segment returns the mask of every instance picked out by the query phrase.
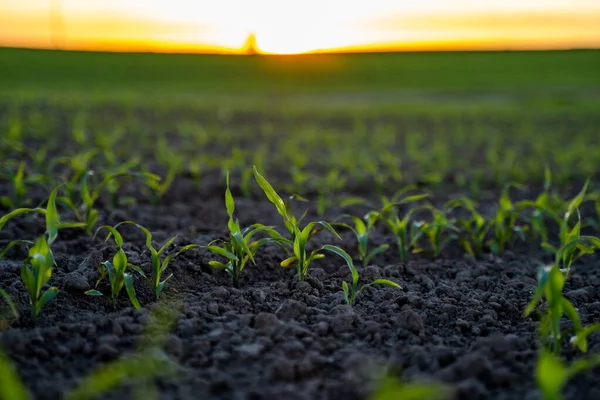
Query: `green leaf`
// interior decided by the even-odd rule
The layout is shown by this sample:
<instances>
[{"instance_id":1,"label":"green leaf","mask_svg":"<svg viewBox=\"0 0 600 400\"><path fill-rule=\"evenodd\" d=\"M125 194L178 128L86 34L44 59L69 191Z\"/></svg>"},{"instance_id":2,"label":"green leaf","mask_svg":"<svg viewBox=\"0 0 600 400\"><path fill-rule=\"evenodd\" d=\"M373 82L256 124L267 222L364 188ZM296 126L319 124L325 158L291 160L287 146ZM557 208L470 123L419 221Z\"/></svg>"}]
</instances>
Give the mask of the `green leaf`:
<instances>
[{"instance_id":1,"label":"green leaf","mask_svg":"<svg viewBox=\"0 0 600 400\"><path fill-rule=\"evenodd\" d=\"M16 371L11 364L11 361L0 348L0 399L5 400L30 400L31 397L25 386L20 379Z\"/></svg>"},{"instance_id":2,"label":"green leaf","mask_svg":"<svg viewBox=\"0 0 600 400\"><path fill-rule=\"evenodd\" d=\"M112 264L114 268L117 273L123 273L126 269L128 264L126 255L122 249L119 249L115 255L114 255Z\"/></svg>"},{"instance_id":3,"label":"green leaf","mask_svg":"<svg viewBox=\"0 0 600 400\"><path fill-rule=\"evenodd\" d=\"M133 306L137 309L141 309L142 308L137 298L133 284L133 279L131 275L131 274L126 273L125 275L124 273L124 282L127 294Z\"/></svg>"},{"instance_id":4,"label":"green leaf","mask_svg":"<svg viewBox=\"0 0 600 400\"><path fill-rule=\"evenodd\" d=\"M253 166L253 172L256 180L259 185L271 203L274 204L279 214L285 218L289 219L285 203L282 199L264 177L260 174L255 166Z\"/></svg>"},{"instance_id":5,"label":"green leaf","mask_svg":"<svg viewBox=\"0 0 600 400\"><path fill-rule=\"evenodd\" d=\"M369 284L372 285L384 285L393 287L398 289L402 289L402 287L398 284L390 280L384 279L376 279Z\"/></svg>"},{"instance_id":6,"label":"green leaf","mask_svg":"<svg viewBox=\"0 0 600 400\"><path fill-rule=\"evenodd\" d=\"M109 233L105 239L105 243L111 237L114 237L115 244L120 248L123 247L123 241L122 237L116 228L117 226L114 227L106 225L98 228L96 232L96 236L100 230L104 229L108 231L109 231Z\"/></svg>"},{"instance_id":7,"label":"green leaf","mask_svg":"<svg viewBox=\"0 0 600 400\"><path fill-rule=\"evenodd\" d=\"M290 257L286 259L282 261L281 260L280 266L286 268L292 266L297 263L298 260L297 257Z\"/></svg>"},{"instance_id":8,"label":"green leaf","mask_svg":"<svg viewBox=\"0 0 600 400\"><path fill-rule=\"evenodd\" d=\"M58 288L54 287L52 287L47 290L44 293L40 298L38 302L38 313L47 302L50 301L55 298L58 294Z\"/></svg>"},{"instance_id":9,"label":"green leaf","mask_svg":"<svg viewBox=\"0 0 600 400\"><path fill-rule=\"evenodd\" d=\"M173 277L173 274L171 274L168 276L162 281L158 284L156 289L157 297L158 297L164 288L166 284L167 281Z\"/></svg>"},{"instance_id":10,"label":"green leaf","mask_svg":"<svg viewBox=\"0 0 600 400\"><path fill-rule=\"evenodd\" d=\"M350 300L349 293L349 288L347 283L345 282L347 281L342 281L342 286L344 294L344 298L345 300L348 305L352 305Z\"/></svg>"},{"instance_id":11,"label":"green leaf","mask_svg":"<svg viewBox=\"0 0 600 400\"><path fill-rule=\"evenodd\" d=\"M562 389L568 378L568 374L567 369L562 361L551 353L543 350L538 360L536 367L536 379L538 386L542 392L545 399L559 399Z\"/></svg>"},{"instance_id":12,"label":"green leaf","mask_svg":"<svg viewBox=\"0 0 600 400\"><path fill-rule=\"evenodd\" d=\"M223 263L216 261L209 261L208 263L212 268L221 269L227 269L227 265Z\"/></svg>"},{"instance_id":13,"label":"green leaf","mask_svg":"<svg viewBox=\"0 0 600 400\"><path fill-rule=\"evenodd\" d=\"M227 213L230 218L233 218L233 214L235 209L235 203L232 195L230 190L229 181L229 171L227 171L226 176L226 184L225 201L226 205Z\"/></svg>"},{"instance_id":14,"label":"green leaf","mask_svg":"<svg viewBox=\"0 0 600 400\"><path fill-rule=\"evenodd\" d=\"M4 227L9 220L17 216L28 214L33 212L37 212L41 213L45 215L46 214L46 210L41 208L20 208L12 211L7 214L6 214L0 218L0 230Z\"/></svg>"},{"instance_id":15,"label":"green leaf","mask_svg":"<svg viewBox=\"0 0 600 400\"><path fill-rule=\"evenodd\" d=\"M364 236L367 232L367 228L363 220L355 216L351 216L355 226L356 235L359 236Z\"/></svg>"},{"instance_id":16,"label":"green leaf","mask_svg":"<svg viewBox=\"0 0 600 400\"><path fill-rule=\"evenodd\" d=\"M9 243L1 253L0 251L0 260L3 259L6 254L14 247L21 244L33 244L33 242L25 240L19 240L14 240Z\"/></svg>"},{"instance_id":17,"label":"green leaf","mask_svg":"<svg viewBox=\"0 0 600 400\"><path fill-rule=\"evenodd\" d=\"M86 295L95 296L103 296L103 294L97 290L92 289L85 292Z\"/></svg>"},{"instance_id":18,"label":"green leaf","mask_svg":"<svg viewBox=\"0 0 600 400\"><path fill-rule=\"evenodd\" d=\"M176 235L170 239L158 250L157 255L159 255L159 256L175 241L178 236Z\"/></svg>"},{"instance_id":19,"label":"green leaf","mask_svg":"<svg viewBox=\"0 0 600 400\"><path fill-rule=\"evenodd\" d=\"M416 195L408 196L404 198L397 203L398 205L402 205L418 201L426 198L429 197L429 194L420 194Z\"/></svg>"},{"instance_id":20,"label":"green leaf","mask_svg":"<svg viewBox=\"0 0 600 400\"><path fill-rule=\"evenodd\" d=\"M239 261L238 257L234 254L218 246L212 245L206 247L208 251L209 251L218 255L220 255L232 261Z\"/></svg>"},{"instance_id":21,"label":"green leaf","mask_svg":"<svg viewBox=\"0 0 600 400\"><path fill-rule=\"evenodd\" d=\"M130 263L127 263L127 266L132 269L145 279L148 280L149 280L147 276L142 269L138 266L134 265Z\"/></svg>"},{"instance_id":22,"label":"green leaf","mask_svg":"<svg viewBox=\"0 0 600 400\"><path fill-rule=\"evenodd\" d=\"M48 243L51 244L56 240L58 232L60 222L59 221L59 214L56 205L56 199L58 191L58 187L51 192L48 200L46 210L46 232L48 236Z\"/></svg>"},{"instance_id":23,"label":"green leaf","mask_svg":"<svg viewBox=\"0 0 600 400\"><path fill-rule=\"evenodd\" d=\"M368 265L371 259L377 255L386 251L390 248L388 244L384 244L377 247L370 252L364 260L364 265Z\"/></svg>"},{"instance_id":24,"label":"green leaf","mask_svg":"<svg viewBox=\"0 0 600 400\"><path fill-rule=\"evenodd\" d=\"M342 249L336 246L330 245L323 245L322 249L327 251L332 252L338 255L344 259L351 272L352 278L352 282L354 288L359 280L359 275L357 270L354 265L353 261L349 254Z\"/></svg>"},{"instance_id":25,"label":"green leaf","mask_svg":"<svg viewBox=\"0 0 600 400\"><path fill-rule=\"evenodd\" d=\"M576 334L571 340L571 344L579 347L582 352L587 352L587 338L592 334L600 330L600 322L595 324L588 326L582 329L578 332Z\"/></svg>"}]
</instances>

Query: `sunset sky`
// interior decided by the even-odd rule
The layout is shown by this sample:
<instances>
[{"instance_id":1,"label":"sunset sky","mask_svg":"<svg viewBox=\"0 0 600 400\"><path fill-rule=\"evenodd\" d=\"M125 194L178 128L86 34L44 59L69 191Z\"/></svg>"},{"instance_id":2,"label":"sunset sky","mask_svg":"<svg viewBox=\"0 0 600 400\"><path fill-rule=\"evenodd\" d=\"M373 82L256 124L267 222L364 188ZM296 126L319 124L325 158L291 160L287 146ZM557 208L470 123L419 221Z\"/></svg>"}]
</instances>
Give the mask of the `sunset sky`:
<instances>
[{"instance_id":1,"label":"sunset sky","mask_svg":"<svg viewBox=\"0 0 600 400\"><path fill-rule=\"evenodd\" d=\"M600 47L600 1L596 0L355 0L76 0L0 0L0 46L32 47L74 49L175 51L206 51L239 52L250 33L256 33L258 49L268 53L292 53L323 50L401 49L414 50L443 49L502 49Z\"/></svg>"}]
</instances>

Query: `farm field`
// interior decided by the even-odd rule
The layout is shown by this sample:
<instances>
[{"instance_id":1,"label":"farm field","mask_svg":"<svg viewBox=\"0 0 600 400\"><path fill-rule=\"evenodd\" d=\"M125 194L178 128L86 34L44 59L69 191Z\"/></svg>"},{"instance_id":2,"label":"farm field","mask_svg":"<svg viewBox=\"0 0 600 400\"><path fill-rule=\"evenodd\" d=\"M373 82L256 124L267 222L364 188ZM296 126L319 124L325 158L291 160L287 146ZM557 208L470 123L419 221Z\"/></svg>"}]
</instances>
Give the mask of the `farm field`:
<instances>
[{"instance_id":1,"label":"farm field","mask_svg":"<svg viewBox=\"0 0 600 400\"><path fill-rule=\"evenodd\" d=\"M0 373L11 365L28 393L18 399L159 398L172 399L599 399L600 261L595 251L600 248L600 57L598 51L328 55L288 57L78 53L0 49L0 349ZM395 383L380 385L385 370Z\"/></svg>"}]
</instances>

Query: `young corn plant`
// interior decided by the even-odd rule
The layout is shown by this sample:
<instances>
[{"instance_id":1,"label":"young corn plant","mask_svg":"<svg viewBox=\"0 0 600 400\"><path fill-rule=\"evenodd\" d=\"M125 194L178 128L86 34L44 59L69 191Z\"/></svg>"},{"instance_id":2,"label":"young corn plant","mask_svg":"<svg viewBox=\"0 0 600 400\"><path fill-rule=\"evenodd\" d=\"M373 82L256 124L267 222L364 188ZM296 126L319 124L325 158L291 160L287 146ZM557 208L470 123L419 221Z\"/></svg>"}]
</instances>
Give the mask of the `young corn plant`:
<instances>
[{"instance_id":1,"label":"young corn plant","mask_svg":"<svg viewBox=\"0 0 600 400\"><path fill-rule=\"evenodd\" d=\"M441 253L450 243L458 238L458 229L454 224L456 220L448 218L446 211L437 209L432 206L424 206L432 213L432 222L427 222L421 221L417 223L424 237L428 239L429 245L429 249L418 248L412 251L416 253L425 252L431 254L432 258L437 258Z\"/></svg>"},{"instance_id":2,"label":"young corn plant","mask_svg":"<svg viewBox=\"0 0 600 400\"><path fill-rule=\"evenodd\" d=\"M31 309L31 320L34 324L43 306L57 296L59 290L55 287L51 287L46 290L42 290L51 277L54 260L49 241L45 236L40 236L29 250L29 255L21 267L21 278L26 288L29 295L29 301Z\"/></svg>"},{"instance_id":3,"label":"young corn plant","mask_svg":"<svg viewBox=\"0 0 600 400\"><path fill-rule=\"evenodd\" d=\"M175 253L169 255L162 259L161 258L166 249L176 240L177 236L171 237L160 249L155 249L153 243L153 237L150 231L146 228L138 224L131 221L123 221L114 226L114 230L123 225L133 225L143 232L146 237L145 245L150 254L152 271L149 278L140 267L132 264L127 265L134 270L148 282L152 289L154 294L155 300L158 300L160 295L164 288L168 280L172 278L173 274L169 275L163 279L163 275L168 267L171 261L178 256L192 249L201 247L199 245L191 244L184 246Z\"/></svg>"},{"instance_id":4,"label":"young corn plant","mask_svg":"<svg viewBox=\"0 0 600 400\"><path fill-rule=\"evenodd\" d=\"M581 235L581 227L582 229L581 217L578 208L583 201L587 187L587 182L582 190L570 203L561 221L555 214L554 218L559 220L560 224L559 237L560 243L557 247L547 242L542 243L542 247L555 255L555 265L564 273L568 275L572 265L576 260L584 255L593 253L600 248L600 239L593 236ZM571 228L571 220L575 214L578 221Z\"/></svg>"},{"instance_id":5,"label":"young corn plant","mask_svg":"<svg viewBox=\"0 0 600 400\"><path fill-rule=\"evenodd\" d=\"M536 369L535 373L536 381L542 395L542 400L563 400L562 391L567 382L575 376L579 374L593 369L600 365L600 353L586 358L575 360L569 366L559 357L551 352L542 350L536 364Z\"/></svg>"},{"instance_id":6,"label":"young corn plant","mask_svg":"<svg viewBox=\"0 0 600 400\"><path fill-rule=\"evenodd\" d=\"M534 238L546 243L548 240L547 218L549 217L559 224L561 218L557 217L566 207L565 203L552 189L552 179L550 170L547 166L545 170L544 188L543 192L534 200L526 200L519 202L519 208L523 210L531 209L531 214L526 218L531 228L531 232Z\"/></svg>"},{"instance_id":7,"label":"young corn plant","mask_svg":"<svg viewBox=\"0 0 600 400\"><path fill-rule=\"evenodd\" d=\"M25 170L26 166L25 162L21 162L16 171L9 169L8 172L8 177L11 183L12 196L4 196L0 197L0 204L9 209L13 209L29 205L30 201L27 197L27 194L31 185L38 184L42 184L47 180L41 175L35 174L27 175L26 177Z\"/></svg>"},{"instance_id":8,"label":"young corn plant","mask_svg":"<svg viewBox=\"0 0 600 400\"><path fill-rule=\"evenodd\" d=\"M456 223L460 232L457 240L467 253L476 258L481 258L484 254L486 238L493 225L493 220L486 219L477 211L475 202L465 197L464 197L448 202L445 206L450 209L462 208L470 213L470 218L457 218Z\"/></svg>"},{"instance_id":9,"label":"young corn plant","mask_svg":"<svg viewBox=\"0 0 600 400\"><path fill-rule=\"evenodd\" d=\"M502 192L494 220L493 231L494 235L493 239L489 242L490 248L494 254L498 255L505 250L506 246L512 243L516 236L525 241L525 227L521 226L517 224L522 211L518 204L512 202L509 195L509 191L512 186L518 186L515 184L510 184L505 186Z\"/></svg>"},{"instance_id":10,"label":"young corn plant","mask_svg":"<svg viewBox=\"0 0 600 400\"><path fill-rule=\"evenodd\" d=\"M84 224L84 232L91 237L94 227L98 221L99 213L95 206L102 193L103 189L112 182L122 177L138 176L143 178L148 182L154 180L161 180L158 176L146 172L141 173L118 172L109 174L105 174L101 181L94 187L90 189L90 180L94 173L93 171L89 171L81 177L79 189L79 199L74 200L68 196L59 197L59 201L68 207L75 214L76 218Z\"/></svg>"},{"instance_id":11,"label":"young corn plant","mask_svg":"<svg viewBox=\"0 0 600 400\"><path fill-rule=\"evenodd\" d=\"M353 306L359 293L371 286L376 285L381 285L393 287L398 289L402 289L400 285L390 280L384 279L377 279L370 283L359 286L359 275L358 271L354 265L352 258L343 250L335 246L325 245L323 249L339 255L344 259L351 272L352 282L351 280L350 286L346 281L342 281L342 287L344 294L344 299L348 305Z\"/></svg>"},{"instance_id":12,"label":"young corn plant","mask_svg":"<svg viewBox=\"0 0 600 400\"><path fill-rule=\"evenodd\" d=\"M105 297L111 307L116 308L117 299L124 286L132 304L136 309L140 309L141 307L136 295L131 274L127 273L128 261L127 257L123 249L123 241L122 237L115 227L107 226L103 226L98 229L98 232L103 229L107 230L109 233L106 238L105 242L112 236L118 249L111 262L108 260L99 265L98 269L100 276L95 285L96 289L89 290L85 292L86 295L95 296L101 296ZM110 292L103 293L97 289L101 282L105 280L108 277Z\"/></svg>"},{"instance_id":13,"label":"young corn plant","mask_svg":"<svg viewBox=\"0 0 600 400\"><path fill-rule=\"evenodd\" d=\"M340 236L328 222L324 221L314 221L309 223L303 228L300 227L300 221L295 218L290 209L289 203L284 202L282 199L264 177L263 177L254 166L253 171L256 180L268 199L276 208L278 212L283 218L284 225L292 238L288 239L284 237L274 229L268 229L264 231L274 239L274 242L284 247L290 256L279 264L283 267L289 267L294 266L299 280L304 280L308 272L310 266L313 260L321 259L326 256L322 253L326 250L332 251L334 249L343 250L335 246L327 245L309 252L307 250L308 241L325 228L340 240Z\"/></svg>"},{"instance_id":14,"label":"young corn plant","mask_svg":"<svg viewBox=\"0 0 600 400\"><path fill-rule=\"evenodd\" d=\"M376 213L371 211L365 215L363 219L356 216L350 216L353 222L354 227L347 224L335 224L335 226L342 226L352 231L357 239L359 258L363 265L366 267L375 256L388 250L389 245L385 244L379 246L369 252L368 243L369 235L377 219Z\"/></svg>"},{"instance_id":15,"label":"young corn plant","mask_svg":"<svg viewBox=\"0 0 600 400\"><path fill-rule=\"evenodd\" d=\"M233 214L235 210L235 202L230 190L229 181L229 173L227 173L226 180L226 186L225 201L228 217L229 241L219 239L212 242L207 245L207 250L216 255L222 256L227 259L226 263L214 260L209 262L210 266L217 269L223 269L232 279L234 287L239 287L239 283L240 277L248 261L255 263L254 256L259 248L273 239L265 238L253 240L254 235L261 232L273 231L273 227L268 227L261 224L256 224L241 230L238 219L234 220Z\"/></svg>"},{"instance_id":16,"label":"young corn plant","mask_svg":"<svg viewBox=\"0 0 600 400\"><path fill-rule=\"evenodd\" d=\"M417 243L424 233L424 230L421 229L421 224L411 220L413 214L424 207L415 207L408 211L403 218L399 217L396 212L387 215L379 211L373 211L373 216L384 223L390 230L395 237L401 261L404 262L408 261L410 252L417 247Z\"/></svg>"},{"instance_id":17,"label":"young corn plant","mask_svg":"<svg viewBox=\"0 0 600 400\"><path fill-rule=\"evenodd\" d=\"M555 265L541 267L538 273L538 283L533 298L527 306L523 315L526 317L531 314L544 297L547 303L547 312L545 324L541 330L541 335L543 340L550 338L552 351L556 356L559 356L564 337L563 332L560 327L560 320L564 315L572 322L575 335L571 337L570 344L577 347L583 352L587 352L587 339L590 334L600 329L600 325L598 324L586 327L582 326L579 316L575 308L572 304L563 294L564 285L567 278L563 272Z\"/></svg>"}]
</instances>

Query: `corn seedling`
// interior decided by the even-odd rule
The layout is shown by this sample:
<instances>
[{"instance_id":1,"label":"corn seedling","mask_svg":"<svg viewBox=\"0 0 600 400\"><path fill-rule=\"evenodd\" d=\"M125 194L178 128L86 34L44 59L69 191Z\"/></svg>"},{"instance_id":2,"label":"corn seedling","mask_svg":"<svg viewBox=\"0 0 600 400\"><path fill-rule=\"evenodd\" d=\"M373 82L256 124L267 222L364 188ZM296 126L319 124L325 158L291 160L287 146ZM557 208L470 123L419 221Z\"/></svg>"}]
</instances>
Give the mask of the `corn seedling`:
<instances>
[{"instance_id":1,"label":"corn seedling","mask_svg":"<svg viewBox=\"0 0 600 400\"><path fill-rule=\"evenodd\" d=\"M284 224L291 236L291 240L284 237L274 230L265 230L274 240L277 243L288 249L293 249L291 256L284 260L279 264L283 267L289 267L294 266L300 280L304 279L308 272L309 267L312 261L317 259L321 259L325 257L323 253L324 247L308 252L307 251L307 246L309 239L313 237L325 228L341 240L340 236L328 222L322 221L315 221L308 223L302 230L299 225L301 219L297 220L290 210L289 203L284 202L282 199L264 177L263 177L254 166L253 171L256 180L270 202L275 205L278 212L283 218Z\"/></svg>"},{"instance_id":2,"label":"corn seedling","mask_svg":"<svg viewBox=\"0 0 600 400\"><path fill-rule=\"evenodd\" d=\"M600 355L596 355L574 361L569 366L556 355L548 351L542 350L536 364L536 369L535 373L536 381L542 395L542 400L562 400L562 390L568 381L578 374L591 370L600 365Z\"/></svg>"},{"instance_id":3,"label":"corn seedling","mask_svg":"<svg viewBox=\"0 0 600 400\"><path fill-rule=\"evenodd\" d=\"M445 206L450 209L462 208L470 213L470 218L457 218L456 223L459 228L460 232L457 240L467 253L474 257L480 258L484 253L485 240L493 224L493 220L487 220L477 211L475 202L467 198L458 198L460 199L450 201Z\"/></svg>"},{"instance_id":4,"label":"corn seedling","mask_svg":"<svg viewBox=\"0 0 600 400\"><path fill-rule=\"evenodd\" d=\"M529 316L544 297L547 303L548 333L552 341L552 347L554 354L559 355L563 336L560 327L560 321L563 315L567 317L573 323L574 329L577 334L583 330L578 313L570 301L564 297L563 292L566 277L556 265L541 267L538 272L538 281L533 298L527 306L524 312L524 316ZM582 338L580 341L580 349L585 350L587 346Z\"/></svg>"},{"instance_id":5,"label":"corn seedling","mask_svg":"<svg viewBox=\"0 0 600 400\"><path fill-rule=\"evenodd\" d=\"M408 260L410 252L416 248L418 241L424 233L419 222L410 220L413 214L424 207L415 207L407 212L403 218L399 217L396 212L391 213L387 215L379 211L373 211L373 216L384 223L390 230L395 237L401 261L405 262Z\"/></svg>"},{"instance_id":6,"label":"corn seedling","mask_svg":"<svg viewBox=\"0 0 600 400\"><path fill-rule=\"evenodd\" d=\"M8 172L8 177L11 183L12 196L4 196L0 197L0 204L9 209L13 209L25 206L31 202L26 197L30 185L43 183L46 180L40 175L35 175L26 176L25 171L26 163L22 161L16 171L9 169Z\"/></svg>"},{"instance_id":7,"label":"corn seedling","mask_svg":"<svg viewBox=\"0 0 600 400\"><path fill-rule=\"evenodd\" d=\"M102 180L94 187L90 189L90 180L94 173L93 171L89 171L81 177L79 190L80 198L74 202L69 196L59 197L59 201L68 207L75 215L78 221L81 221L84 225L83 227L86 234L91 236L94 227L98 221L99 213L95 206L104 188L112 182L123 177L138 176L144 178L148 181L159 180L158 176L148 173L136 173L120 172L109 174L105 174Z\"/></svg>"},{"instance_id":8,"label":"corn seedling","mask_svg":"<svg viewBox=\"0 0 600 400\"><path fill-rule=\"evenodd\" d=\"M521 214L522 209L510 199L509 192L510 188L514 186L519 187L515 184L510 184L505 186L500 197L493 225L494 238L489 242L490 248L494 254L499 255L517 236L522 240L525 240L525 227L517 225L518 220Z\"/></svg>"},{"instance_id":9,"label":"corn seedling","mask_svg":"<svg viewBox=\"0 0 600 400\"><path fill-rule=\"evenodd\" d=\"M449 243L458 238L458 229L454 224L456 220L448 218L447 214L445 211L437 209L432 206L426 206L425 208L432 212L432 221L430 222L421 221L417 223L422 233L428 240L430 248L428 249L419 248L412 251L416 253L425 252L430 253L432 257L437 258L448 245Z\"/></svg>"},{"instance_id":10,"label":"corn seedling","mask_svg":"<svg viewBox=\"0 0 600 400\"><path fill-rule=\"evenodd\" d=\"M364 284L359 287L359 275L358 271L354 265L352 258L343 250L338 247L329 245L325 245L322 249L335 253L342 257L345 261L351 272L351 281L350 285L345 281L342 282L342 287L344 294L344 299L348 305L353 306L355 303L357 295L369 287L376 285L383 285L393 287L398 289L402 289L400 285L390 280L384 279L377 279L370 283Z\"/></svg>"},{"instance_id":11,"label":"corn seedling","mask_svg":"<svg viewBox=\"0 0 600 400\"><path fill-rule=\"evenodd\" d=\"M534 238L539 239L543 242L548 242L547 222L545 218L550 217L560 225L560 218L556 217L565 207L564 201L552 190L552 179L550 169L546 166L544 177L544 190L534 201L526 200L519 202L519 208L523 209L531 208L532 210L528 220Z\"/></svg>"},{"instance_id":12,"label":"corn seedling","mask_svg":"<svg viewBox=\"0 0 600 400\"><path fill-rule=\"evenodd\" d=\"M542 243L542 247L555 255L555 264L563 273L568 274L574 261L584 255L593 253L600 248L600 239L593 236L581 235L581 230L582 226L580 214L578 208L583 201L587 186L587 182L582 190L570 203L560 223L559 239L560 241L560 246L554 246L547 242ZM571 228L571 220L575 214L577 218L577 222ZM559 219L555 215L554 219Z\"/></svg>"},{"instance_id":13,"label":"corn seedling","mask_svg":"<svg viewBox=\"0 0 600 400\"><path fill-rule=\"evenodd\" d=\"M184 161L181 155L171 150L164 139L161 139L156 147L158 160L168 169L164 179L157 179L156 175L147 172L145 183L147 187L151 189L151 196L152 202L155 206L159 202L170 188L174 181L177 175L182 169Z\"/></svg>"},{"instance_id":14,"label":"corn seedling","mask_svg":"<svg viewBox=\"0 0 600 400\"><path fill-rule=\"evenodd\" d=\"M106 229L109 233L106 238L105 242L112 236L118 249L112 261L107 260L99 265L98 269L100 276L95 285L96 288L104 279L108 277L110 292L103 293L96 289L86 291L85 294L92 296L102 296L106 298L112 308L115 308L118 297L124 285L132 305L139 310L141 307L136 295L131 274L127 273L128 261L127 257L123 249L123 241L122 237L116 229L116 227L106 226L101 226L98 230Z\"/></svg>"},{"instance_id":15,"label":"corn seedling","mask_svg":"<svg viewBox=\"0 0 600 400\"><path fill-rule=\"evenodd\" d=\"M31 319L34 324L42 308L47 302L55 298L59 290L55 287L51 287L43 292L43 288L51 278L54 259L49 242L45 236L40 236L29 250L29 255L21 267L21 278L26 288L30 298L29 302L31 307Z\"/></svg>"},{"instance_id":16,"label":"corn seedling","mask_svg":"<svg viewBox=\"0 0 600 400\"><path fill-rule=\"evenodd\" d=\"M235 203L229 187L229 173L227 173L226 180L226 187L225 200L228 217L229 241L219 240L214 241L208 244L206 248L211 252L227 259L226 264L219 261L210 261L209 265L214 268L225 270L232 279L234 287L239 287L239 280L242 272L248 261L255 263L254 256L258 248L272 240L269 237L256 240L252 240L254 236L258 233L267 231L272 232L273 228L258 224L256 224L241 230L238 219L234 220L233 215L235 208ZM220 246L215 243L220 243Z\"/></svg>"},{"instance_id":17,"label":"corn seedling","mask_svg":"<svg viewBox=\"0 0 600 400\"><path fill-rule=\"evenodd\" d=\"M363 219L355 216L350 216L353 222L354 227L347 224L335 224L335 226L342 226L352 231L357 239L359 258L363 265L363 266L367 266L374 257L379 254L386 251L390 246L386 244L381 245L370 251L368 249L368 243L369 235L377 219L376 213L370 212L365 215Z\"/></svg>"},{"instance_id":18,"label":"corn seedling","mask_svg":"<svg viewBox=\"0 0 600 400\"><path fill-rule=\"evenodd\" d=\"M138 265L127 264L146 280L150 285L154 294L155 300L159 300L158 299L168 280L172 278L173 274L168 275L165 279L162 278L165 271L173 259L189 250L200 247L199 245L191 244L184 246L175 253L169 255L161 260L161 258L166 249L174 242L177 236L171 238L157 250L152 243L153 237L150 231L146 228L138 224L131 221L124 221L114 226L115 231L120 226L125 224L129 225L133 225L143 232L146 237L145 245L149 252L151 259L152 273L149 278Z\"/></svg>"},{"instance_id":19,"label":"corn seedling","mask_svg":"<svg viewBox=\"0 0 600 400\"><path fill-rule=\"evenodd\" d=\"M65 165L72 171L65 183L67 195L66 196L70 201L72 203L76 203L80 190L81 181L91 168L91 163L93 159L98 153L98 149L92 149L86 152L82 152L68 157L61 157L52 161L56 163ZM52 170L53 166L49 168Z\"/></svg>"}]
</instances>

